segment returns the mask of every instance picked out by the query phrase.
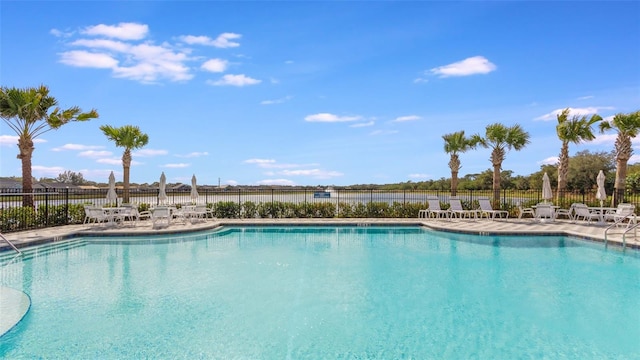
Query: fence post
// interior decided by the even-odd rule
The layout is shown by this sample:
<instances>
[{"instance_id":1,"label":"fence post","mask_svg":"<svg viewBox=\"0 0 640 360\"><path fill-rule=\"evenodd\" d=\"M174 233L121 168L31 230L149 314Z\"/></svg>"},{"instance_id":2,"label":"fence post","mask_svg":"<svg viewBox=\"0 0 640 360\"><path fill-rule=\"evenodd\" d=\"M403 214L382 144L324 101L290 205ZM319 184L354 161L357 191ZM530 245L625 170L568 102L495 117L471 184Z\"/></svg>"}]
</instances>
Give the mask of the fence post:
<instances>
[{"instance_id":1,"label":"fence post","mask_svg":"<svg viewBox=\"0 0 640 360\"><path fill-rule=\"evenodd\" d=\"M70 188L66 187L65 192L65 225L68 225L69 223L69 189Z\"/></svg>"},{"instance_id":2,"label":"fence post","mask_svg":"<svg viewBox=\"0 0 640 360\"><path fill-rule=\"evenodd\" d=\"M47 189L45 189L45 225L48 226L49 224L48 207L48 193L49 193Z\"/></svg>"}]
</instances>

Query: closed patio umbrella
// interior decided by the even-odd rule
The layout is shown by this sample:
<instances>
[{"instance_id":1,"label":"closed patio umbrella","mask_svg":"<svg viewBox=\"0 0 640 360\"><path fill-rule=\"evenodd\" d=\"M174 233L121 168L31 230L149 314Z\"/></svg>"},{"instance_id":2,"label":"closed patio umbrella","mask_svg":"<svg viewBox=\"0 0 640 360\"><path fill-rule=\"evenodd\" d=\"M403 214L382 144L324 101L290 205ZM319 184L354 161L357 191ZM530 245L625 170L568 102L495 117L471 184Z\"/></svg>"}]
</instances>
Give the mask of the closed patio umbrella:
<instances>
[{"instance_id":1,"label":"closed patio umbrella","mask_svg":"<svg viewBox=\"0 0 640 360\"><path fill-rule=\"evenodd\" d=\"M190 197L193 202L196 203L198 199L199 195L196 186L196 178L195 173L192 177L191 182L192 186L191 187Z\"/></svg>"},{"instance_id":2,"label":"closed patio umbrella","mask_svg":"<svg viewBox=\"0 0 640 360\"><path fill-rule=\"evenodd\" d=\"M115 177L113 171L110 173L109 180L109 188L106 197L108 203L116 203L117 206L117 194L115 188Z\"/></svg>"},{"instance_id":3,"label":"closed patio umbrella","mask_svg":"<svg viewBox=\"0 0 640 360\"><path fill-rule=\"evenodd\" d=\"M167 198L165 187L166 189L166 177L163 171L160 177L159 188L159 192L158 199L160 204L165 204L168 198L168 196Z\"/></svg>"},{"instance_id":4,"label":"closed patio umbrella","mask_svg":"<svg viewBox=\"0 0 640 360\"><path fill-rule=\"evenodd\" d=\"M551 189L550 180L546 172L545 172L543 176L542 198L542 200L548 201L552 199L553 198L553 194Z\"/></svg>"},{"instance_id":5,"label":"closed patio umbrella","mask_svg":"<svg viewBox=\"0 0 640 360\"><path fill-rule=\"evenodd\" d=\"M600 170L598 175L596 179L597 181L597 192L596 197L600 202L600 206L603 207L603 203L607 198L607 196L605 188L605 180L606 178L602 170Z\"/></svg>"}]
</instances>

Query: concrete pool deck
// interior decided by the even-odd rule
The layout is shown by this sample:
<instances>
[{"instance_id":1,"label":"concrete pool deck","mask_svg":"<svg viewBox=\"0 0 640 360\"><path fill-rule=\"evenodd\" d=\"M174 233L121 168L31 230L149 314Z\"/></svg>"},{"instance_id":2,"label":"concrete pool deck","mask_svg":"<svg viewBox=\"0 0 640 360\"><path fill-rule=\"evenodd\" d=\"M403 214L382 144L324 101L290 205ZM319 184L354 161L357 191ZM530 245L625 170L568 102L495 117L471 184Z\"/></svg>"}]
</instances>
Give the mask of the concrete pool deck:
<instances>
[{"instance_id":1,"label":"concrete pool deck","mask_svg":"<svg viewBox=\"0 0 640 360\"><path fill-rule=\"evenodd\" d=\"M175 221L168 227L156 229L152 228L152 223L148 220L138 222L135 226L131 222L121 226L108 227L103 225L87 224L60 226L5 234L3 235L17 247L21 248L86 236L109 236L166 234L207 230L226 225L254 225L262 226L285 225L295 225L300 226L323 225L385 226L396 225L402 226L411 225L424 226L437 230L459 232L481 235L566 235L601 243L604 243L606 230L609 225L589 224L585 221L571 221L557 218L554 222L538 222L531 219L458 219L448 220L444 219L392 218L289 218L287 219L211 219L195 223ZM610 229L607 234L608 245L622 246L624 227ZM640 249L640 241L633 230L626 235L626 248ZM12 251L8 244L0 239L0 252Z\"/></svg>"}]
</instances>

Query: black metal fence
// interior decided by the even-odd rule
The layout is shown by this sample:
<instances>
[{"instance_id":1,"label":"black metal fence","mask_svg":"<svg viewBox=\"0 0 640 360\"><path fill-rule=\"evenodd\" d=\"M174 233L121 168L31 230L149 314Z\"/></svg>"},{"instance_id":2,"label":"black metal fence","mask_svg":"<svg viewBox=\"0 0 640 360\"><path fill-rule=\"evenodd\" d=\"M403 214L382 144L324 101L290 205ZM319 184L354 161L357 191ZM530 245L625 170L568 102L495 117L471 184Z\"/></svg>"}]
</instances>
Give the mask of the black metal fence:
<instances>
[{"instance_id":1,"label":"black metal fence","mask_svg":"<svg viewBox=\"0 0 640 360\"><path fill-rule=\"evenodd\" d=\"M451 191L425 190L335 190L329 191L282 189L260 189L256 190L236 189L201 189L197 198L191 198L190 190L168 191L166 203L174 204L203 203L212 208L215 215L220 218L283 218L306 217L335 217L368 218L385 217L406 218L417 217L419 210L427 208L427 196L437 196L446 209ZM97 206L118 206L122 204L122 191L117 189L118 197L116 203L106 200L107 189L64 189L35 190L29 194L17 189L0 189L0 231L8 232L80 223L84 222L84 206L89 204ZM517 203L526 207L543 201L541 190L502 190L494 208L510 211L510 216L517 216ZM140 212L160 204L158 189L131 189L129 202L138 206ZM568 208L574 202L584 203L590 206L600 206L600 201L596 199L594 192L556 194L551 201L563 208ZM463 190L456 193L466 208L477 208L477 199L483 197L493 199L493 192L489 190ZM624 201L640 206L640 197L634 193L625 193ZM34 207L22 207L24 196L32 197ZM611 196L603 205L611 206Z\"/></svg>"}]
</instances>

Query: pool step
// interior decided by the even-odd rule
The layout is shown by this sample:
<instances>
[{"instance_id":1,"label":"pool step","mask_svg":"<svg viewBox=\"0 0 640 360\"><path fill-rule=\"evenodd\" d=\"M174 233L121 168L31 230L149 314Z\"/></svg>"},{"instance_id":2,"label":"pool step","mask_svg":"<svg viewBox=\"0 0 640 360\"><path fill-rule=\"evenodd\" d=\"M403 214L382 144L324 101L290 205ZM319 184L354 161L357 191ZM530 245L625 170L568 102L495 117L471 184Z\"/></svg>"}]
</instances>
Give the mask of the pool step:
<instances>
[{"instance_id":1,"label":"pool step","mask_svg":"<svg viewBox=\"0 0 640 360\"><path fill-rule=\"evenodd\" d=\"M18 256L22 259L30 259L38 256L65 251L84 246L88 243L81 239L71 239L68 240L31 247L21 248L22 255L18 255L14 252L4 252L0 253L0 265L3 265L5 262L13 260Z\"/></svg>"}]
</instances>

